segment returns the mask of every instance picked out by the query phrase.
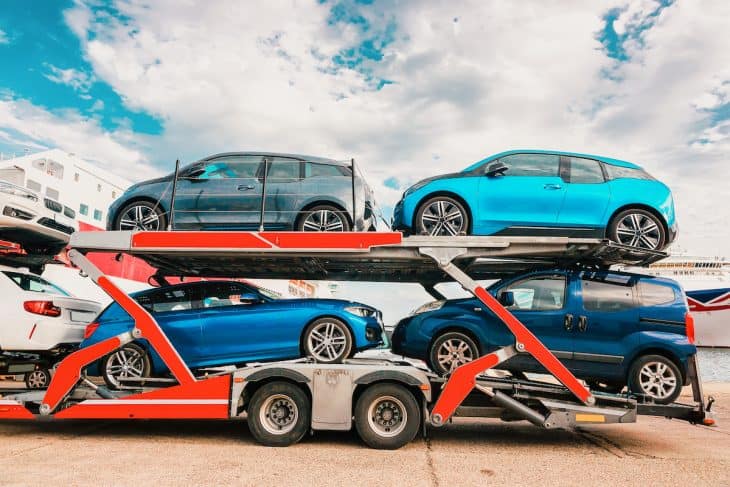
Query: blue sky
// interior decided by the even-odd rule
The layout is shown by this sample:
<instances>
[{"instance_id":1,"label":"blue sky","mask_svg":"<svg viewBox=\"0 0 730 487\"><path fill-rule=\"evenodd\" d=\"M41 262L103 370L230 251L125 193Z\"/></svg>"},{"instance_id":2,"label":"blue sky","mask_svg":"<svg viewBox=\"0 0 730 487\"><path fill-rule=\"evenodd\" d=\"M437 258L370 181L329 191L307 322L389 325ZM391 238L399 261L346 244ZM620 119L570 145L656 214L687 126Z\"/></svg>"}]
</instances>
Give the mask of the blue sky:
<instances>
[{"instance_id":1,"label":"blue sky","mask_svg":"<svg viewBox=\"0 0 730 487\"><path fill-rule=\"evenodd\" d=\"M424 177L458 170L490 154L517 147L561 149L602 154L639 163L672 186L680 209L680 224L686 229L683 246L715 252L724 247L706 234L708 227L723 226L715 208L725 203L724 190L715 183L730 176L726 157L730 150L730 50L727 39L728 1L710 0L700 5L686 1L523 2L519 8L507 3L472 0L400 2L385 0L288 0L254 3L225 0L214 2L63 0L32 1L4 0L0 15L0 153L56 147L80 154L134 180L167 171L176 157L187 161L220 151L255 149L306 153L344 159L355 157L371 179L383 207L390 208L407 186ZM693 197L698 187L703 188L704 199Z\"/></svg>"}]
</instances>

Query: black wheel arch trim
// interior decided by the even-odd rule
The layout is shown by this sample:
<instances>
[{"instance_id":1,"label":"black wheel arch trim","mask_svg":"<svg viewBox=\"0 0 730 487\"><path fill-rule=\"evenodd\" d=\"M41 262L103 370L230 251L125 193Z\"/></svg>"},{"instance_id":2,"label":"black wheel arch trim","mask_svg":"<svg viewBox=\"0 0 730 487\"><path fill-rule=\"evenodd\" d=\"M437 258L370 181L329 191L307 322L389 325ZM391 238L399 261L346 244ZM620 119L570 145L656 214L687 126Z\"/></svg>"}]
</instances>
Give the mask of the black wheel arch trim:
<instances>
[{"instance_id":1,"label":"black wheel arch trim","mask_svg":"<svg viewBox=\"0 0 730 487\"><path fill-rule=\"evenodd\" d=\"M260 381L272 378L287 379L299 383L309 383L310 381L307 377L300 373L286 368L272 367L274 368L268 368L257 371L246 377L246 382L260 382Z\"/></svg>"}]
</instances>

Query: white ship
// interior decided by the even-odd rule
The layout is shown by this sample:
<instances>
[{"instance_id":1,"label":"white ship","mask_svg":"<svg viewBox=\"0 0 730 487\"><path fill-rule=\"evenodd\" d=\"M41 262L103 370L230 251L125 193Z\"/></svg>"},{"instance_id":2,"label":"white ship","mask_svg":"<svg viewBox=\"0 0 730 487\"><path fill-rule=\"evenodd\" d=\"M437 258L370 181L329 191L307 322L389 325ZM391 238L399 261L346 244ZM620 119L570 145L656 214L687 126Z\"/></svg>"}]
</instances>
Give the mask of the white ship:
<instances>
[{"instance_id":1,"label":"white ship","mask_svg":"<svg viewBox=\"0 0 730 487\"><path fill-rule=\"evenodd\" d=\"M730 347L730 262L723 258L717 257L712 258L688 256L681 253L676 253L667 258L652 264L647 268L628 269L636 272L670 278L679 282L685 289L690 310L695 320L696 345L703 347Z\"/></svg>"}]
</instances>

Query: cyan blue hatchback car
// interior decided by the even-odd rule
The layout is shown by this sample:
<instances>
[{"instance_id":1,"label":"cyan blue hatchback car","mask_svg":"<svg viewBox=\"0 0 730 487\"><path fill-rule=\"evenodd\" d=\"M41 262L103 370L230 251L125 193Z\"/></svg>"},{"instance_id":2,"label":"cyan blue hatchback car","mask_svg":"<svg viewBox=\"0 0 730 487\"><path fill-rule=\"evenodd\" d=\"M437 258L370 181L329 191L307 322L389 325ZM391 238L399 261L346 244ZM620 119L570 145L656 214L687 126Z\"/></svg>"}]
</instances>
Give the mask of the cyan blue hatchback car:
<instances>
[{"instance_id":1,"label":"cyan blue hatchback car","mask_svg":"<svg viewBox=\"0 0 730 487\"><path fill-rule=\"evenodd\" d=\"M693 324L683 291L677 283L668 279L611 271L572 271L555 270L530 273L496 282L488 289L578 377L587 380L592 387L609 392L618 392L627 385L632 392L644 395L659 403L671 403L676 399L687 379L687 359L695 353ZM397 325L392 336L393 353L426 361L436 373L447 374L456 367L503 346L514 344L514 337L500 320L482 307L476 298L434 302L424 305ZM514 372L543 372L542 367L528 354L519 354L499 367Z\"/></svg>"},{"instance_id":2,"label":"cyan blue hatchback car","mask_svg":"<svg viewBox=\"0 0 730 487\"><path fill-rule=\"evenodd\" d=\"M382 319L379 311L369 306L354 302L330 299L275 299L259 289L237 281L201 281L146 290L131 295L152 314L188 366L193 369L242 364L257 361L283 360L309 356L322 363L337 363L359 351L376 347L382 343ZM164 375L168 371L161 358L145 339L131 343L103 358L87 370L90 375L102 375L109 386L118 388L121 378L135 378ZM84 348L130 330L134 320L116 303L111 303L88 328L80 347Z\"/></svg>"},{"instance_id":3,"label":"cyan blue hatchback car","mask_svg":"<svg viewBox=\"0 0 730 487\"><path fill-rule=\"evenodd\" d=\"M662 249L674 239L677 231L672 194L669 188L635 164L605 157L571 153L528 150L515 150L494 155L475 163L460 172L424 179L406 190L394 209L393 228L407 233L451 236L463 234L490 235L558 236L607 238L630 246L651 249Z\"/></svg>"}]
</instances>

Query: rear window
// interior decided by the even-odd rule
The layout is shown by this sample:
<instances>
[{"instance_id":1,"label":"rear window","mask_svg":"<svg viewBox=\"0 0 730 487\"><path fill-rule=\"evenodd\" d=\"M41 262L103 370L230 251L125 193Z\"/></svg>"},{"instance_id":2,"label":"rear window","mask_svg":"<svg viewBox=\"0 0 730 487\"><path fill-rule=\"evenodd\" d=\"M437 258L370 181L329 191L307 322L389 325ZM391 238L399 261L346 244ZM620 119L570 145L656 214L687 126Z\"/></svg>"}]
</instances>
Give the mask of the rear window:
<instances>
[{"instance_id":1,"label":"rear window","mask_svg":"<svg viewBox=\"0 0 730 487\"><path fill-rule=\"evenodd\" d=\"M345 167L336 165L306 162L305 165L305 178L316 177L335 177L348 176L352 173Z\"/></svg>"},{"instance_id":2,"label":"rear window","mask_svg":"<svg viewBox=\"0 0 730 487\"><path fill-rule=\"evenodd\" d=\"M641 280L638 285L639 297L640 301L643 306L653 306L670 303L674 302L676 296L673 288L668 286L648 282Z\"/></svg>"},{"instance_id":3,"label":"rear window","mask_svg":"<svg viewBox=\"0 0 730 487\"><path fill-rule=\"evenodd\" d=\"M59 287L49 282L38 276L16 272L8 271L2 271L6 276L20 288L25 291L44 293L66 296L70 296L71 295Z\"/></svg>"},{"instance_id":4,"label":"rear window","mask_svg":"<svg viewBox=\"0 0 730 487\"><path fill-rule=\"evenodd\" d=\"M609 180L624 178L629 178L645 180L653 180L654 178L642 169L631 168L627 167L617 166L609 164L603 164Z\"/></svg>"}]
</instances>

